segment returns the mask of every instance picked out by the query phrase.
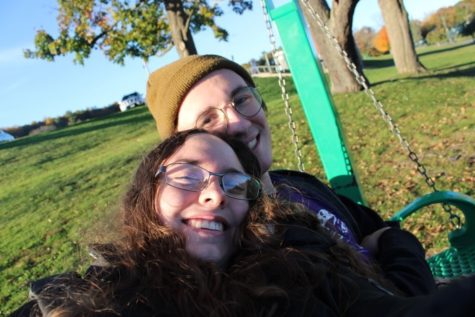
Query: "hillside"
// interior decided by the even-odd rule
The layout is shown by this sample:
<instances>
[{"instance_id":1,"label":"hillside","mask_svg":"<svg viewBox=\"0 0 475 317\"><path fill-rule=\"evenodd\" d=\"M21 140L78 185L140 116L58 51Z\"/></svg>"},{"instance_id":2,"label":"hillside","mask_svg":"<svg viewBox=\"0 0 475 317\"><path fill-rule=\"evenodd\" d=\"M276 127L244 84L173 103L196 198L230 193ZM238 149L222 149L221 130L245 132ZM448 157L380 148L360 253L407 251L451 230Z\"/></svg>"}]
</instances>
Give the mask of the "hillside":
<instances>
[{"instance_id":1,"label":"hillside","mask_svg":"<svg viewBox=\"0 0 475 317\"><path fill-rule=\"evenodd\" d=\"M159 141L152 119L144 106L128 111L0 145L0 237L0 315L9 312L27 299L27 281L43 276L73 270L82 271L89 262L86 246L108 231L97 229L114 222L119 199L143 154ZM459 191L475 197L475 58L475 45L458 45L427 49L420 52L421 60L432 72L414 77L398 77L389 56L366 61L366 73L388 112L392 114L416 152L428 167L428 172L437 178L439 188ZM388 217L411 200L429 190L379 116L364 93L347 95L337 95L335 100L366 198L372 207L379 210L384 217ZM287 121L275 78L258 78L257 84L267 102L269 119L274 135L275 168L296 168ZM447 229L447 218L442 209L431 209L407 223L408 227L421 238L431 254L446 245L444 235L438 235ZM295 91L289 82L294 111L307 171L324 179L318 158L302 113L296 101Z\"/></svg>"}]
</instances>

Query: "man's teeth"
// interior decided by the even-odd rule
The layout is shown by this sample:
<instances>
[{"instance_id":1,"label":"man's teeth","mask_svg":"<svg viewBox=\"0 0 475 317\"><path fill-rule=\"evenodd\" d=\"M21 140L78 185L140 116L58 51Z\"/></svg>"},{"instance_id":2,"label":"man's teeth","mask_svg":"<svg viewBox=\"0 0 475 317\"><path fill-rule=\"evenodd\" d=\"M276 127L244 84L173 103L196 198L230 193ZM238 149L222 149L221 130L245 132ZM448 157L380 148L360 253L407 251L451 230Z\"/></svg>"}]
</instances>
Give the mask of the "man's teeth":
<instances>
[{"instance_id":1,"label":"man's teeth","mask_svg":"<svg viewBox=\"0 0 475 317\"><path fill-rule=\"evenodd\" d=\"M257 138L255 138L248 143L248 148L251 149L252 149L256 146L257 142Z\"/></svg>"},{"instance_id":2,"label":"man's teeth","mask_svg":"<svg viewBox=\"0 0 475 317\"><path fill-rule=\"evenodd\" d=\"M224 229L223 224L219 222L206 220L204 220L192 219L188 221L188 225L195 228L200 229L205 229L217 231L223 231Z\"/></svg>"}]
</instances>

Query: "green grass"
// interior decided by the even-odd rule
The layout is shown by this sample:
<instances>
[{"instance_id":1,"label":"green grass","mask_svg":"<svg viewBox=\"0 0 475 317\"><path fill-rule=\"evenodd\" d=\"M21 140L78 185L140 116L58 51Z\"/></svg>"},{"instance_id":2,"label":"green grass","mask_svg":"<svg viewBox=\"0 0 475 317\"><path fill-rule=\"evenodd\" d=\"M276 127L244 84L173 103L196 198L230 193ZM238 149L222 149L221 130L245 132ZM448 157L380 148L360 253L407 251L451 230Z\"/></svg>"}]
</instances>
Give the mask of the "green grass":
<instances>
[{"instance_id":1,"label":"green grass","mask_svg":"<svg viewBox=\"0 0 475 317\"><path fill-rule=\"evenodd\" d=\"M365 73L372 83L375 93L385 106L386 111L392 115L403 134L426 167L430 176L436 179L437 188L456 191L475 196L475 89L475 45L455 45L450 46L427 48L420 52L420 59L429 71L417 76L401 76L397 74L390 56L384 56L366 61L367 68ZM343 126L364 194L370 206L379 211L386 219L415 198L430 191L424 180L415 170L416 166L411 162L366 95L362 92L355 94L344 94L333 97ZM426 208L418 215L407 220L404 225L421 239L430 255L448 246L446 232L450 229L445 212L439 207ZM297 166L290 147L290 135L283 110L273 111L273 107L281 103L276 89L270 112L276 161L273 167ZM298 125L303 155L306 159L306 170L324 179L322 169L303 116L296 102L294 116Z\"/></svg>"},{"instance_id":2,"label":"green grass","mask_svg":"<svg viewBox=\"0 0 475 317\"><path fill-rule=\"evenodd\" d=\"M115 210L118 199L141 157L158 139L151 117L144 107L105 118L95 120L52 132L21 139L11 143L0 145L0 160L2 168L0 172L0 222L1 226L0 255L1 286L0 312L5 313L25 300L27 292L25 287L28 281L42 276L80 268L86 265L88 261L84 245L94 240L94 233L89 230L91 226Z\"/></svg>"},{"instance_id":3,"label":"green grass","mask_svg":"<svg viewBox=\"0 0 475 317\"><path fill-rule=\"evenodd\" d=\"M26 300L28 281L44 276L71 270L82 271L89 262L86 246L107 230L97 230L114 221L119 199L143 154L159 141L152 119L144 106L133 110L66 128L0 145L0 259L0 315L6 314ZM410 77L397 75L389 56L367 60L366 74L374 86L373 88L423 162L427 165L429 174L437 178L438 188L458 191L474 197L475 168L475 45L456 45L421 50L421 60L430 71L425 74ZM416 175L414 167L363 92L334 97L365 195L370 205L387 218L416 197L429 191L422 178ZM267 102L269 119L273 133L274 155L274 168L297 168L278 86L275 78L257 79L257 83ZM421 239L431 254L446 246L447 217L441 208L429 208L424 212L404 224ZM291 81L287 80L307 171L323 179L324 175Z\"/></svg>"}]
</instances>

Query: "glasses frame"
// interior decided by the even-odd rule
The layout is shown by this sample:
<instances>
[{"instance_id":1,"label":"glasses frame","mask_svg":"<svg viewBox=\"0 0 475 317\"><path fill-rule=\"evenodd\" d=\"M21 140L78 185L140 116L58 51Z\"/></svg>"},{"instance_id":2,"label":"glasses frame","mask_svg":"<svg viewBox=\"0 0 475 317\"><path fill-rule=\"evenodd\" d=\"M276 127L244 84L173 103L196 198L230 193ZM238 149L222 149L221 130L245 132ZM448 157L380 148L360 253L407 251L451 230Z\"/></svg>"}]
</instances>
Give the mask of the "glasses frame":
<instances>
[{"instance_id":1,"label":"glasses frame","mask_svg":"<svg viewBox=\"0 0 475 317\"><path fill-rule=\"evenodd\" d=\"M257 199L260 195L262 190L262 186L260 181L256 178L245 173L239 172L238 171L230 173L218 173L212 172L198 165L190 163L184 162L178 162L174 163L171 163L167 165L161 165L155 174L155 177L159 177L161 175L165 175L165 183L170 186L179 189L192 192L200 192L207 187L210 183L211 176L218 177L220 187L224 194L229 197L234 199L252 201ZM177 186L169 183L166 173L167 168L172 165L190 165L200 169L208 173L207 174L200 187L196 190L191 189ZM223 181L223 177L232 173L241 174L250 178L250 181L257 185L257 189L256 194L254 198L246 198L238 197L228 193L225 189Z\"/></svg>"},{"instance_id":2,"label":"glasses frame","mask_svg":"<svg viewBox=\"0 0 475 317\"><path fill-rule=\"evenodd\" d=\"M221 112L223 116L225 124L226 132L229 124L228 114L227 116L225 109L228 105L232 107L234 111L245 118L251 118L255 116L262 110L263 106L263 101L262 97L256 87L248 86L244 86L239 88L235 91L231 97L231 101L223 104L220 108L216 107L211 107L199 114L195 123L195 128L205 128L199 126L198 122L203 115L211 110L216 110ZM247 115L240 112L237 107L234 99L238 94L245 90L249 90L255 98L258 104L259 104L259 108L251 115ZM219 126L221 125L216 125Z\"/></svg>"}]
</instances>

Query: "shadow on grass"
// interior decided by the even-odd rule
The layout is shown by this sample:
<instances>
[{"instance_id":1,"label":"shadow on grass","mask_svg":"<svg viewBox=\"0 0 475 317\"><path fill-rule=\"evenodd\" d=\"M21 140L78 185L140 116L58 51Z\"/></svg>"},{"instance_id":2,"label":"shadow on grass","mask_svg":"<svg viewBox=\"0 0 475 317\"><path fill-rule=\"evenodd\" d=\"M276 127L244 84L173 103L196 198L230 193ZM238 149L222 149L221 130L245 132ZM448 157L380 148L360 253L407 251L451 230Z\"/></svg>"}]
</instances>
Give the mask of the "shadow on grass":
<instances>
[{"instance_id":1,"label":"shadow on grass","mask_svg":"<svg viewBox=\"0 0 475 317\"><path fill-rule=\"evenodd\" d=\"M394 78L373 83L370 83L372 87L380 85L385 83L392 82L396 82L402 80L406 81L415 80L434 78L438 78L442 79L447 78L468 77L472 78L475 77L475 61L473 62L451 66L434 70L426 74L416 75L418 76L408 77ZM466 68L460 69L465 66ZM471 65L472 67L466 67Z\"/></svg>"},{"instance_id":2,"label":"shadow on grass","mask_svg":"<svg viewBox=\"0 0 475 317\"><path fill-rule=\"evenodd\" d=\"M474 45L474 42L470 41L470 42L465 43L448 47L442 47L438 49L431 50L426 52L419 53L417 54L419 57L434 54L451 51L457 50L468 46Z\"/></svg>"},{"instance_id":3,"label":"shadow on grass","mask_svg":"<svg viewBox=\"0 0 475 317\"><path fill-rule=\"evenodd\" d=\"M392 58L389 59L377 60L365 60L363 61L365 70L366 69L372 69L388 67L393 67L395 66L394 62Z\"/></svg>"},{"instance_id":4,"label":"shadow on grass","mask_svg":"<svg viewBox=\"0 0 475 317\"><path fill-rule=\"evenodd\" d=\"M143 123L151 120L151 116L146 109L138 109L136 110L130 110L126 112L115 114L101 118L94 119L86 122L80 123L67 127L46 133L22 138L8 143L0 144L0 150L33 144L37 144L46 141L48 141L65 137L70 137L97 130L109 128L116 126Z\"/></svg>"},{"instance_id":5,"label":"shadow on grass","mask_svg":"<svg viewBox=\"0 0 475 317\"><path fill-rule=\"evenodd\" d=\"M409 77L405 77L393 78L373 83L372 82L372 86L375 86L389 82L394 82L402 79L404 80L422 78L443 78L463 76L473 76L473 69L466 69L460 70L460 68L475 65L475 62L471 62L463 64L453 65L448 67L431 69L429 74L422 74L419 76ZM387 59L383 59L365 60L363 61L365 69L375 69L389 67L395 67L394 61L391 57ZM434 49L426 52L419 53L417 54L419 57L432 54L458 50L470 46L475 45L475 42L470 41L465 43L464 43L447 47L442 47L438 49ZM453 69L453 71L447 73L443 71Z\"/></svg>"},{"instance_id":6,"label":"shadow on grass","mask_svg":"<svg viewBox=\"0 0 475 317\"><path fill-rule=\"evenodd\" d=\"M468 62L463 64L453 65L445 67L434 69L431 71L441 72L454 69L456 69L452 71L458 71L456 70L463 71L469 69L471 69L467 67L471 66L475 67L475 61L471 61L473 62ZM460 69L463 68L465 69Z\"/></svg>"}]
</instances>

